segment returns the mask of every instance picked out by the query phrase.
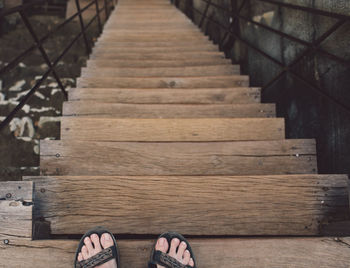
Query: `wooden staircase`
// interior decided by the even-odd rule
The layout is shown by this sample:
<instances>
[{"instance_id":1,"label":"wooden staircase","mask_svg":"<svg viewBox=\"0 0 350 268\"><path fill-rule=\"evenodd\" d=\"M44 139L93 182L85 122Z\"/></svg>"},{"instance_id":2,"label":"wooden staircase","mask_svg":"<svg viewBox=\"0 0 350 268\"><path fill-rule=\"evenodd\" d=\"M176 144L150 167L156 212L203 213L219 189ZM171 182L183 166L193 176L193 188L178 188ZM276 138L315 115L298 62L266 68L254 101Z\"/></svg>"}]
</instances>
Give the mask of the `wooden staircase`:
<instances>
[{"instance_id":1,"label":"wooden staircase","mask_svg":"<svg viewBox=\"0 0 350 268\"><path fill-rule=\"evenodd\" d=\"M27 177L21 182L0 183L0 267L72 267L78 235L97 225L106 226L119 237L122 267L142 268L146 265L155 237L166 230L175 230L190 237L200 267L297 267L314 268L325 267L350 268L350 237L320 237L330 223L349 223L348 177L344 175L317 175L316 140L308 139L285 139L284 119L276 118L275 105L260 103L260 89L249 87L249 77L241 75L239 66L233 64L180 12L166 0L120 0L96 45L88 63L77 83L77 87L69 92L69 101L64 103L61 125L61 140L42 140L40 146L42 177Z\"/></svg>"}]
</instances>

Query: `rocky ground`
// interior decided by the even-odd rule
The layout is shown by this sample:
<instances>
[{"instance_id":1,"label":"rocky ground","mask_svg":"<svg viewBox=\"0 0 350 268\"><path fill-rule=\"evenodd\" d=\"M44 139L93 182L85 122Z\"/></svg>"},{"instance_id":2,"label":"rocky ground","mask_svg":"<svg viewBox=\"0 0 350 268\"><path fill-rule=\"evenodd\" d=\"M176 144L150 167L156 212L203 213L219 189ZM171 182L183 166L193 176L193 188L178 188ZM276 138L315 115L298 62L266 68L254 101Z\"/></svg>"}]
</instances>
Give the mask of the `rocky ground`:
<instances>
[{"instance_id":1,"label":"rocky ground","mask_svg":"<svg viewBox=\"0 0 350 268\"><path fill-rule=\"evenodd\" d=\"M50 75L39 89L5 129L0 131L0 180L20 180L22 175L30 175L39 174L39 139L59 139L60 128L59 117L62 111L62 104L64 97L55 79ZM12 71L0 77L0 121L4 119L41 77L48 68L38 49L28 56ZM33 40L24 25L20 23L12 31L0 37L0 69L10 62L13 58L33 44ZM84 47L83 39L79 41L59 63L56 70L67 90L75 86L75 79L79 76L81 67L86 63L87 57ZM56 58L79 32L80 26L78 21L74 21L45 42L44 48L52 61ZM65 19L49 16L34 16L29 19L39 36L43 36ZM91 45L98 35L97 25L93 23L88 34L89 40Z\"/></svg>"}]
</instances>

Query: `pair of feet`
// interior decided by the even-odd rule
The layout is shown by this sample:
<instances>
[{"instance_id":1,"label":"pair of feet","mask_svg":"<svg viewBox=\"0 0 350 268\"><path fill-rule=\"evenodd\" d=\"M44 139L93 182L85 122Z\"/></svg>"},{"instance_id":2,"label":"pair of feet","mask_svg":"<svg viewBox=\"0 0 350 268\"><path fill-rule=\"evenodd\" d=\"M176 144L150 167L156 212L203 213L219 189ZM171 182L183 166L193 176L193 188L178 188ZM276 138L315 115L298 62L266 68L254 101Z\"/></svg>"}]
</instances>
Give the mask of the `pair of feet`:
<instances>
[{"instance_id":1,"label":"pair of feet","mask_svg":"<svg viewBox=\"0 0 350 268\"><path fill-rule=\"evenodd\" d=\"M194 266L194 263L189 251L186 249L187 245L184 241L181 241L177 238L173 238L169 246L167 239L163 238L159 238L156 244L155 249L167 254L180 262L185 265ZM86 260L92 257L100 252L104 249L113 246L114 242L110 234L106 233L101 235L101 239L97 234L92 234L91 236L84 239L84 245L81 250L78 256L78 261ZM115 259L96 267L99 268L117 268L117 263ZM165 267L157 265L158 268L163 268Z\"/></svg>"}]
</instances>

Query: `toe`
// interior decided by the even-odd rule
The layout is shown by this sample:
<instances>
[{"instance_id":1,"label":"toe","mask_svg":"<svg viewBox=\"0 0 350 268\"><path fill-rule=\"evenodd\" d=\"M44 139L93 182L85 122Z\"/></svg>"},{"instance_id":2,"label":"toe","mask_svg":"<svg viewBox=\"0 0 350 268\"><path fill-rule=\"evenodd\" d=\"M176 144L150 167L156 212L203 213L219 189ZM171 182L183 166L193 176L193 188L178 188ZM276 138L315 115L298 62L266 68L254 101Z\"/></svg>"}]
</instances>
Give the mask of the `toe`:
<instances>
[{"instance_id":1,"label":"toe","mask_svg":"<svg viewBox=\"0 0 350 268\"><path fill-rule=\"evenodd\" d=\"M155 249L160 251L164 253L167 253L169 246L167 239L166 239L162 237L163 238L159 238L156 244Z\"/></svg>"},{"instance_id":2,"label":"toe","mask_svg":"<svg viewBox=\"0 0 350 268\"><path fill-rule=\"evenodd\" d=\"M78 262L83 261L83 257L81 251L78 255L78 261L80 261Z\"/></svg>"},{"instance_id":3,"label":"toe","mask_svg":"<svg viewBox=\"0 0 350 268\"><path fill-rule=\"evenodd\" d=\"M89 255L87 247L84 245L82 248L81 252L84 260L87 260L89 257Z\"/></svg>"},{"instance_id":4,"label":"toe","mask_svg":"<svg viewBox=\"0 0 350 268\"><path fill-rule=\"evenodd\" d=\"M194 267L194 262L192 258L190 258L189 265L189 266Z\"/></svg>"},{"instance_id":5,"label":"toe","mask_svg":"<svg viewBox=\"0 0 350 268\"><path fill-rule=\"evenodd\" d=\"M185 265L189 264L190 258L191 260L191 255L189 251L187 250L186 249L183 255L183 264L185 264Z\"/></svg>"},{"instance_id":6,"label":"toe","mask_svg":"<svg viewBox=\"0 0 350 268\"><path fill-rule=\"evenodd\" d=\"M91 240L95 250L95 252L100 252L102 248L101 247L99 236L96 234L92 234L90 237Z\"/></svg>"},{"instance_id":7,"label":"toe","mask_svg":"<svg viewBox=\"0 0 350 268\"><path fill-rule=\"evenodd\" d=\"M84 240L84 243L87 249L89 255L92 255L94 253L94 249L90 238L88 237L87 236Z\"/></svg>"},{"instance_id":8,"label":"toe","mask_svg":"<svg viewBox=\"0 0 350 268\"><path fill-rule=\"evenodd\" d=\"M169 253L171 256L175 256L177 251L177 249L180 243L180 240L177 238L173 238L175 239L172 239L170 248Z\"/></svg>"},{"instance_id":9,"label":"toe","mask_svg":"<svg viewBox=\"0 0 350 268\"><path fill-rule=\"evenodd\" d=\"M187 246L186 242L182 241L179 246L177 252L177 256L182 259L185 251L187 247Z\"/></svg>"},{"instance_id":10,"label":"toe","mask_svg":"<svg viewBox=\"0 0 350 268\"><path fill-rule=\"evenodd\" d=\"M109 233L104 233L101 237L101 244L104 249L107 248L108 248L114 245L114 243L113 239Z\"/></svg>"}]
</instances>

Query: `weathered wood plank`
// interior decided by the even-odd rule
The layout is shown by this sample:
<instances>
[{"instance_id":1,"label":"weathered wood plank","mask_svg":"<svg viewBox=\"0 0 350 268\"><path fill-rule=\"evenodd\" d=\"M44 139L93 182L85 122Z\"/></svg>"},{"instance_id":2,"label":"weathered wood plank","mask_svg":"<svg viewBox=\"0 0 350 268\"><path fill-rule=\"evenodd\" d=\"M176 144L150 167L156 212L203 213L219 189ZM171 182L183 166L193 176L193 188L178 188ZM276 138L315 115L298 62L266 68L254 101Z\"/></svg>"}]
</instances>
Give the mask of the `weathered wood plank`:
<instances>
[{"instance_id":1,"label":"weathered wood plank","mask_svg":"<svg viewBox=\"0 0 350 268\"><path fill-rule=\"evenodd\" d=\"M190 42L185 42L180 40L179 42L176 42L176 44L168 42L161 42L157 41L149 42L102 42L95 43L95 48L111 47L124 47L145 48L145 47L152 48L156 48L154 47L161 48L184 47L188 47L192 45L198 46L199 48L206 47L218 47L213 45L213 43L204 43L206 44L195 42L196 41Z\"/></svg>"},{"instance_id":2,"label":"weathered wood plank","mask_svg":"<svg viewBox=\"0 0 350 268\"><path fill-rule=\"evenodd\" d=\"M105 50L103 49L109 50L130 51L160 52L165 51L191 51L199 49L199 50L214 51L219 51L218 47L212 43L204 44L199 44L195 47L191 46L187 43L177 43L177 45L171 45L168 43L161 42L145 43L140 43L110 42L105 42L101 43L95 43L93 51ZM133 44L135 46L129 46Z\"/></svg>"},{"instance_id":3,"label":"weathered wood plank","mask_svg":"<svg viewBox=\"0 0 350 268\"><path fill-rule=\"evenodd\" d=\"M213 59L197 58L199 59L167 60L145 60L141 61L137 60L112 60L114 59L106 60L97 59L95 60L87 60L87 68L96 67L110 67L114 68L119 67L128 67L147 68L154 67L158 68L163 67L177 67L196 66L200 66L204 65L208 66L217 65L221 65L230 66L231 62L227 59Z\"/></svg>"},{"instance_id":4,"label":"weathered wood plank","mask_svg":"<svg viewBox=\"0 0 350 268\"><path fill-rule=\"evenodd\" d=\"M32 236L32 210L33 206L32 202L33 200L33 182L22 182L14 181L12 182L0 182L0 239L1 243L6 243L24 239L31 240Z\"/></svg>"},{"instance_id":5,"label":"weathered wood plank","mask_svg":"<svg viewBox=\"0 0 350 268\"><path fill-rule=\"evenodd\" d=\"M94 67L82 68L81 77L90 77L95 75L98 73L100 77L167 77L171 76L182 77L205 76L219 76L240 74L240 68L236 66L217 65L219 66L212 65L214 66L197 66L187 67L149 68L112 68L104 67L92 68Z\"/></svg>"},{"instance_id":6,"label":"weathered wood plank","mask_svg":"<svg viewBox=\"0 0 350 268\"><path fill-rule=\"evenodd\" d=\"M176 43L180 38L180 36L170 36L172 35L166 36L145 36L132 35L128 36L109 36L103 37L103 36L98 39L99 42L109 41L109 42L113 41L124 42L152 42L157 41L166 42L164 41L172 42ZM208 43L210 42L207 36L202 35L202 36L183 35L182 37L181 35L181 42L186 41L196 40L196 42ZM158 23L162 23L159 20ZM173 21L176 22L176 20Z\"/></svg>"},{"instance_id":7,"label":"weathered wood plank","mask_svg":"<svg viewBox=\"0 0 350 268\"><path fill-rule=\"evenodd\" d=\"M323 224L331 221L333 215L343 214L348 211L348 177L344 175L286 175L270 176L257 176L229 177L225 176L169 177L128 177L112 176L94 177L90 176L68 177L28 177L35 182L35 202L39 205L35 215L50 222L52 234L78 234L97 225L103 225L115 233L156 234L172 230L191 235L318 235Z\"/></svg>"},{"instance_id":8,"label":"weathered wood plank","mask_svg":"<svg viewBox=\"0 0 350 268\"><path fill-rule=\"evenodd\" d=\"M215 141L237 141L268 140L279 140L285 138L285 134L284 119L280 118L203 118L195 119L191 118L173 119L135 119L131 118L121 119L117 118L69 117L61 117L61 140L68 140L105 141L145 141L152 142Z\"/></svg>"},{"instance_id":9,"label":"weathered wood plank","mask_svg":"<svg viewBox=\"0 0 350 268\"><path fill-rule=\"evenodd\" d=\"M49 175L230 175L285 174L312 174L317 172L315 140L309 140L252 141L248 142L214 142L210 143L200 142L191 143L187 142L183 143L175 142L168 143L108 142L60 141L50 141L42 140L40 144L41 160L41 173Z\"/></svg>"},{"instance_id":10,"label":"weathered wood plank","mask_svg":"<svg viewBox=\"0 0 350 268\"><path fill-rule=\"evenodd\" d=\"M208 46L195 47L189 46L185 46L163 47L120 47L106 44L106 45L101 46L97 46L94 48L92 53L95 55L107 54L116 53L123 53L121 54L130 53L173 53L173 52L177 53L181 52L200 51L206 52L213 51L218 51L218 48L212 45Z\"/></svg>"},{"instance_id":11,"label":"weathered wood plank","mask_svg":"<svg viewBox=\"0 0 350 268\"><path fill-rule=\"evenodd\" d=\"M124 59L129 60L184 60L201 58L208 59L225 59L225 55L221 52L212 51L206 52L196 52L190 51L188 52L165 53L161 53L153 52L140 54L130 53L109 53L105 53L102 55L93 55L95 54L90 55L89 59L97 60L104 60L102 59L111 60L120 60Z\"/></svg>"},{"instance_id":12,"label":"weathered wood plank","mask_svg":"<svg viewBox=\"0 0 350 268\"><path fill-rule=\"evenodd\" d=\"M276 113L275 104L258 103L248 104L219 104L205 105L199 104L193 105L189 104L185 105L175 104L128 104L106 103L91 101L81 101L78 103L73 101L63 103L63 116L97 116L123 118L226 118L275 117Z\"/></svg>"},{"instance_id":13,"label":"weathered wood plank","mask_svg":"<svg viewBox=\"0 0 350 268\"><path fill-rule=\"evenodd\" d=\"M249 87L249 77L241 75L234 75L230 76L201 77L163 77L131 78L118 78L96 77L98 76L79 78L77 80L77 87L86 88L220 88L245 87Z\"/></svg>"},{"instance_id":14,"label":"weathered wood plank","mask_svg":"<svg viewBox=\"0 0 350 268\"><path fill-rule=\"evenodd\" d=\"M69 100L73 101L80 100L88 100L101 101L109 103L115 103L160 104L222 104L226 103L235 104L259 103L261 99L261 90L258 88L242 88L208 89L171 89L167 88L151 89L135 89L127 88L123 89L109 88L74 88L69 91Z\"/></svg>"},{"instance_id":15,"label":"weathered wood plank","mask_svg":"<svg viewBox=\"0 0 350 268\"><path fill-rule=\"evenodd\" d=\"M207 268L217 267L234 268L250 267L269 268L294 267L303 268L328 268L332 267L341 268L349 268L350 244L350 238L335 238L331 237L315 238L305 238L248 238L244 239L240 238L234 239L230 238L226 239L189 239L198 263L198 267ZM74 260L74 256L78 241L70 240L41 240L17 243L6 246L0 244L0 257L2 263L6 263L6 267L11 268L25 267L28 268L47 268L49 264L56 268L64 268L71 267ZM154 242L153 240L119 240L117 236L121 260L121 268L131 267L134 268L144 268L148 261Z\"/></svg>"}]
</instances>

